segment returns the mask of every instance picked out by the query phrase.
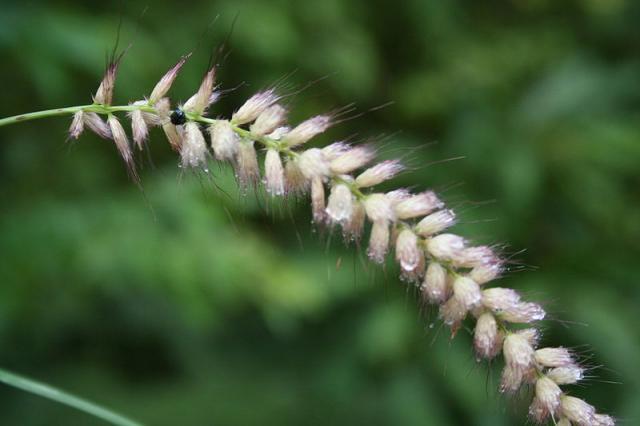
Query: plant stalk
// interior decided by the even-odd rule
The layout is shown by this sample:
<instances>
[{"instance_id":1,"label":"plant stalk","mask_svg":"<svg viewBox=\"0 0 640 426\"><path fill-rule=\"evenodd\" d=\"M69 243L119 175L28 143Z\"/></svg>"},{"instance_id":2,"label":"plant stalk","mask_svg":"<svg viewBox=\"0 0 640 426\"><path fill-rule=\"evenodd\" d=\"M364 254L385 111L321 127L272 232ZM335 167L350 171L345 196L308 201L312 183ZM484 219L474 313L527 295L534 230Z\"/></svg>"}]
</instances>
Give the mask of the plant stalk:
<instances>
[{"instance_id":1,"label":"plant stalk","mask_svg":"<svg viewBox=\"0 0 640 426\"><path fill-rule=\"evenodd\" d=\"M117 426L143 426L137 422L91 402L47 385L2 369L0 369L0 381L8 385L63 404L97 417Z\"/></svg>"}]
</instances>

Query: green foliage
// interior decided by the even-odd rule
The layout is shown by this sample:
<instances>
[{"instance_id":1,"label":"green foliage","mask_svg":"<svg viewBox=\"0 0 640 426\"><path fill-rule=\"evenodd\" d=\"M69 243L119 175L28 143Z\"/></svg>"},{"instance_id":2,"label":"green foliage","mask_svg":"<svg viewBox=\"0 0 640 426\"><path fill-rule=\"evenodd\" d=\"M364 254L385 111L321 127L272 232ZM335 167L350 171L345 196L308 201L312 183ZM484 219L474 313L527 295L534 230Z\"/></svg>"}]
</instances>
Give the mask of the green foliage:
<instances>
[{"instance_id":1,"label":"green foliage","mask_svg":"<svg viewBox=\"0 0 640 426\"><path fill-rule=\"evenodd\" d=\"M4 82L0 116L91 101L122 13L124 43L134 42L122 65L115 96L123 103L148 93L165 70L187 51L196 50L171 92L174 100L184 100L196 89L209 57L209 48L224 39L237 13L238 19L231 40L232 52L219 71L224 89L246 82L214 108L214 114L228 114L253 92L296 70L286 83L300 87L325 75L329 76L293 99L295 119L354 102L364 111L392 100L394 104L338 126L322 142L354 133L360 138L398 132L381 144L383 157L402 156L414 169L396 180L398 185L436 188L463 216L460 231L485 243L510 244L505 250L523 267L505 277L505 283L544 303L557 321L547 323L546 342L586 348L597 379L574 392L624 420L640 418L640 336L635 320L640 294L636 271L640 237L640 119L639 4L629 1L513 1L509 2L433 1L204 1L153 3L144 18L132 3L59 1L4 4L0 19L0 81ZM139 154L144 193L129 181L113 145L86 134L78 143L65 143L66 120L52 119L0 129L0 365L55 384L153 425L254 424L458 424L481 425L522 424L526 408L496 395L496 371L474 363L466 331L451 341L430 312L419 312L415 294L394 278L396 272L363 265L361 251L343 247L339 236L312 232L307 205L302 201L273 205L262 195L239 196L228 170L215 168L211 177L183 174L159 131L152 134L150 156ZM3 425L96 424L96 419L10 389L0 389ZM220 17L205 34L208 24L218 13Z\"/></svg>"}]
</instances>

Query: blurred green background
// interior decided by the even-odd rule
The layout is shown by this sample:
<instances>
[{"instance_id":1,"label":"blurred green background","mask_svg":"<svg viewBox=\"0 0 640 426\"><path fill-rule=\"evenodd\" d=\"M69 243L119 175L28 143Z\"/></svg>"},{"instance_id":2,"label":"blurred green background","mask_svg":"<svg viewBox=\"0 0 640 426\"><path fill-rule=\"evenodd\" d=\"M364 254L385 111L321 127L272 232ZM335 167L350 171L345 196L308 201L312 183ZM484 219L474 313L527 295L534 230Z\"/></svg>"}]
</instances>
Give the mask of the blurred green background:
<instances>
[{"instance_id":1,"label":"blurred green background","mask_svg":"<svg viewBox=\"0 0 640 426\"><path fill-rule=\"evenodd\" d=\"M362 112L393 100L393 104L342 124L317 141L321 144L352 134L357 139L379 136L381 157L401 156L412 168L393 184L438 190L463 218L458 231L482 243L501 244L519 265L500 282L545 303L552 319L544 324L546 344L576 347L595 368L587 385L570 390L631 425L640 421L640 332L638 327L640 227L640 2L619 0L441 1L321 0L153 2L141 19L142 2L3 1L0 10L0 116L90 102L122 16L122 42L134 42L122 65L115 96L121 104L141 98L181 54L197 49L172 90L173 100L184 100L197 88L212 46L224 40L236 15L238 19L230 39L231 53L218 73L223 89L246 83L215 106L212 114L228 114L254 92L288 74L287 83L296 88L328 75L292 100L294 121L354 102ZM68 119L51 119L0 128L0 365L90 398L151 425L328 425L524 425L528 395L506 398L496 393L498 368L475 364L466 331L451 341L432 313L418 308L415 294L396 279L396 270L364 267L358 251L313 230L305 201L274 205L262 195L241 197L227 168L215 168L212 178L182 174L160 131L153 131L150 154L139 155L144 193L130 182L113 145L86 133L78 143L65 143ZM98 419L3 385L0 389L1 425L98 425Z\"/></svg>"}]
</instances>

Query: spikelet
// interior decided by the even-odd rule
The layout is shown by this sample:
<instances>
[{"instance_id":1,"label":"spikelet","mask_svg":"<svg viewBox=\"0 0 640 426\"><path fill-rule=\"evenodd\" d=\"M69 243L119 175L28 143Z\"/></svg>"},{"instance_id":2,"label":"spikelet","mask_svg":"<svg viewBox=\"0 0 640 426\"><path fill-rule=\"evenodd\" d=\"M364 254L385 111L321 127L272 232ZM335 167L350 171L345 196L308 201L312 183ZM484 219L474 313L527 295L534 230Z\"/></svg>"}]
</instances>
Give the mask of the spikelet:
<instances>
[{"instance_id":1,"label":"spikelet","mask_svg":"<svg viewBox=\"0 0 640 426\"><path fill-rule=\"evenodd\" d=\"M304 175L301 170L297 162L287 158L285 165L285 187L287 194L300 194L305 193L309 185L309 182ZM321 184L322 182L321 178L318 178Z\"/></svg>"},{"instance_id":2,"label":"spikelet","mask_svg":"<svg viewBox=\"0 0 640 426\"><path fill-rule=\"evenodd\" d=\"M180 58L180 60L169 70L165 74L158 82L153 89L148 99L149 105L154 105L162 98L166 95L169 90L182 67L187 60L191 54L189 54Z\"/></svg>"},{"instance_id":3,"label":"spikelet","mask_svg":"<svg viewBox=\"0 0 640 426\"><path fill-rule=\"evenodd\" d=\"M283 139L287 146L292 147L300 145L305 143L317 135L323 132L329 128L331 124L331 116L327 115L319 115L302 122L285 135Z\"/></svg>"},{"instance_id":4,"label":"spikelet","mask_svg":"<svg viewBox=\"0 0 640 426\"><path fill-rule=\"evenodd\" d=\"M206 142L202 133L197 123L190 121L184 127L184 136L180 147L181 165L185 168L191 168L206 166L208 152Z\"/></svg>"},{"instance_id":5,"label":"spikelet","mask_svg":"<svg viewBox=\"0 0 640 426\"><path fill-rule=\"evenodd\" d=\"M343 224L348 221L351 217L353 210L354 198L348 186L344 184L337 184L332 187L329 197L326 212L329 218L334 222Z\"/></svg>"},{"instance_id":6,"label":"spikelet","mask_svg":"<svg viewBox=\"0 0 640 426\"><path fill-rule=\"evenodd\" d=\"M343 230L343 236L346 242L353 241L359 242L363 232L366 220L366 210L363 202L356 200L353 204L352 213L350 218L342 224Z\"/></svg>"},{"instance_id":7,"label":"spikelet","mask_svg":"<svg viewBox=\"0 0 640 426\"><path fill-rule=\"evenodd\" d=\"M392 178L402 171L403 167L399 160L389 160L378 164L366 170L357 177L355 181L356 185L361 188L369 187L377 185Z\"/></svg>"},{"instance_id":8,"label":"spikelet","mask_svg":"<svg viewBox=\"0 0 640 426\"><path fill-rule=\"evenodd\" d=\"M324 185L320 177L316 177L311 180L311 196L312 214L314 223L319 224L324 224L327 220L325 204L325 194Z\"/></svg>"},{"instance_id":9,"label":"spikelet","mask_svg":"<svg viewBox=\"0 0 640 426\"><path fill-rule=\"evenodd\" d=\"M175 151L180 152L181 147L183 142L183 138L182 131L177 128L178 127L169 122L162 124L162 128L167 139L171 147Z\"/></svg>"},{"instance_id":10,"label":"spikelet","mask_svg":"<svg viewBox=\"0 0 640 426\"><path fill-rule=\"evenodd\" d=\"M274 89L268 89L254 95L245 102L232 116L232 123L241 125L252 122L258 118L264 111L279 100L280 96L276 93Z\"/></svg>"},{"instance_id":11,"label":"spikelet","mask_svg":"<svg viewBox=\"0 0 640 426\"><path fill-rule=\"evenodd\" d=\"M300 171L305 178L310 180L314 178L319 178L323 180L330 174L329 164L322 150L317 148L313 148L305 151L296 158L297 165Z\"/></svg>"},{"instance_id":12,"label":"spikelet","mask_svg":"<svg viewBox=\"0 0 640 426\"><path fill-rule=\"evenodd\" d=\"M398 235L396 239L396 245L395 249L396 255L396 259L400 266L403 276L410 280L419 278L421 271L419 270L424 261L424 255L418 246L418 237L409 229L403 229Z\"/></svg>"},{"instance_id":13,"label":"spikelet","mask_svg":"<svg viewBox=\"0 0 640 426\"><path fill-rule=\"evenodd\" d=\"M83 112L82 116L84 124L92 131L96 134L104 139L111 139L113 138L111 129L109 125L97 114L93 112Z\"/></svg>"},{"instance_id":14,"label":"spikelet","mask_svg":"<svg viewBox=\"0 0 640 426\"><path fill-rule=\"evenodd\" d=\"M116 77L119 65L122 54L118 57L111 61L108 65L102 80L93 98L94 104L111 105L113 98Z\"/></svg>"},{"instance_id":15,"label":"spikelet","mask_svg":"<svg viewBox=\"0 0 640 426\"><path fill-rule=\"evenodd\" d=\"M124 161L128 171L132 178L137 181L137 175L130 145L125 131L118 119L113 115L109 113L107 122L109 126L115 144L121 156Z\"/></svg>"},{"instance_id":16,"label":"spikelet","mask_svg":"<svg viewBox=\"0 0 640 426\"><path fill-rule=\"evenodd\" d=\"M379 220L374 222L373 223L367 253L368 257L373 261L377 263L383 263L388 250L390 236L389 223L383 220Z\"/></svg>"},{"instance_id":17,"label":"spikelet","mask_svg":"<svg viewBox=\"0 0 640 426\"><path fill-rule=\"evenodd\" d=\"M217 120L208 127L211 141L211 146L213 150L215 158L220 161L231 161L235 159L238 150L240 138L238 136L233 130L228 120Z\"/></svg>"},{"instance_id":18,"label":"spikelet","mask_svg":"<svg viewBox=\"0 0 640 426\"><path fill-rule=\"evenodd\" d=\"M84 130L84 112L81 110L75 113L71 124L69 130L69 137L77 140L80 136Z\"/></svg>"},{"instance_id":19,"label":"spikelet","mask_svg":"<svg viewBox=\"0 0 640 426\"><path fill-rule=\"evenodd\" d=\"M333 174L338 175L342 175L350 173L362 167L371 161L375 155L375 151L369 146L364 145L351 148L337 155L330 163L330 169Z\"/></svg>"},{"instance_id":20,"label":"spikelet","mask_svg":"<svg viewBox=\"0 0 640 426\"><path fill-rule=\"evenodd\" d=\"M285 191L284 171L279 152L274 149L268 149L265 158L265 181L266 191L273 196L280 196L284 195Z\"/></svg>"},{"instance_id":21,"label":"spikelet","mask_svg":"<svg viewBox=\"0 0 640 426\"><path fill-rule=\"evenodd\" d=\"M140 151L142 150L146 141L149 132L147 123L144 118L142 110L136 110L129 113L129 116L131 120L133 141Z\"/></svg>"},{"instance_id":22,"label":"spikelet","mask_svg":"<svg viewBox=\"0 0 640 426\"><path fill-rule=\"evenodd\" d=\"M190 112L196 115L203 115L210 103L216 99L214 95L215 81L216 68L212 67L206 73L197 92L192 97L187 100L183 106L183 110Z\"/></svg>"},{"instance_id":23,"label":"spikelet","mask_svg":"<svg viewBox=\"0 0 640 426\"><path fill-rule=\"evenodd\" d=\"M429 263L426 272L424 280L421 286L421 291L425 300L430 303L436 304L440 304L448 299L450 291L447 280L447 273L444 267L437 262L434 261Z\"/></svg>"},{"instance_id":24,"label":"spikelet","mask_svg":"<svg viewBox=\"0 0 640 426\"><path fill-rule=\"evenodd\" d=\"M474 347L478 358L492 359L500 352L503 338L502 334L498 329L497 323L495 318L490 312L485 312L477 318L474 334Z\"/></svg>"},{"instance_id":25,"label":"spikelet","mask_svg":"<svg viewBox=\"0 0 640 426\"><path fill-rule=\"evenodd\" d=\"M455 224L456 218L455 214L452 210L444 209L430 214L422 219L415 227L416 233L424 237L428 237L432 235L437 234L443 231L454 224Z\"/></svg>"},{"instance_id":26,"label":"spikelet","mask_svg":"<svg viewBox=\"0 0 640 426\"><path fill-rule=\"evenodd\" d=\"M256 150L255 151L254 141L245 139L242 139L238 144L234 165L237 180L241 187L245 188L251 185L257 184L260 176Z\"/></svg>"},{"instance_id":27,"label":"spikelet","mask_svg":"<svg viewBox=\"0 0 640 426\"><path fill-rule=\"evenodd\" d=\"M275 104L262 111L257 117L255 121L250 128L251 133L257 137L259 137L273 133L276 129L281 128L280 126L285 123L287 115L287 110L280 105Z\"/></svg>"}]
</instances>

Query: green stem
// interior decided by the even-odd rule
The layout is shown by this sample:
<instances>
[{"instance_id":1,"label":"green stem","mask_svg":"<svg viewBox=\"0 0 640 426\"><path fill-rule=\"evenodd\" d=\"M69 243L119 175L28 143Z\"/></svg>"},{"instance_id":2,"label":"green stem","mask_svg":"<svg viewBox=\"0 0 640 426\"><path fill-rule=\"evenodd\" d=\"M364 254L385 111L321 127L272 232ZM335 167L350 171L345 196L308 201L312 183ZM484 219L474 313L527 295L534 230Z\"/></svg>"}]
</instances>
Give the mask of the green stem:
<instances>
[{"instance_id":1,"label":"green stem","mask_svg":"<svg viewBox=\"0 0 640 426\"><path fill-rule=\"evenodd\" d=\"M85 105L66 107L27 113L0 119L0 127L21 122L44 118L71 115L79 111L92 112L100 114L109 114L115 112L127 112L137 110L153 113L157 111L152 107L148 105L133 105L115 106L95 104L90 105Z\"/></svg>"},{"instance_id":2,"label":"green stem","mask_svg":"<svg viewBox=\"0 0 640 426\"><path fill-rule=\"evenodd\" d=\"M43 118L51 117L68 115L73 114L83 109L91 107L91 105L83 105L81 106L77 106L53 109L35 112L28 113L0 119L0 126L6 125Z\"/></svg>"},{"instance_id":3,"label":"green stem","mask_svg":"<svg viewBox=\"0 0 640 426\"><path fill-rule=\"evenodd\" d=\"M61 403L102 419L114 425L121 426L141 426L141 424L100 406L86 400L44 384L10 372L0 368L0 381L8 385L43 397Z\"/></svg>"}]
</instances>

